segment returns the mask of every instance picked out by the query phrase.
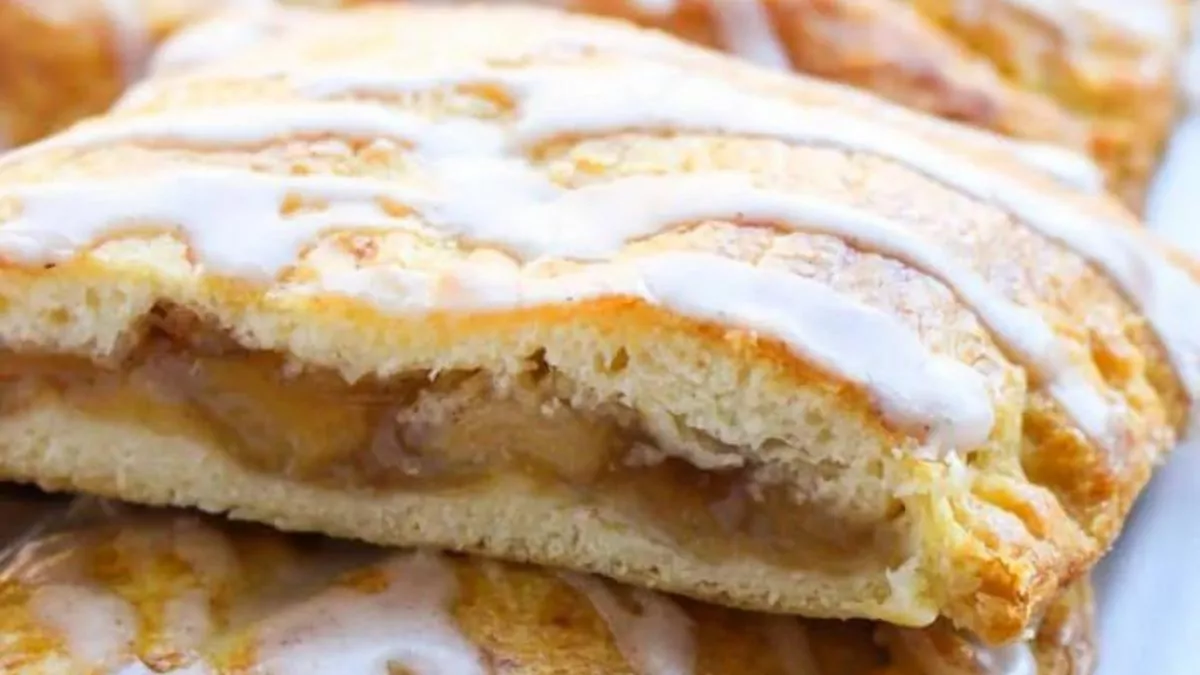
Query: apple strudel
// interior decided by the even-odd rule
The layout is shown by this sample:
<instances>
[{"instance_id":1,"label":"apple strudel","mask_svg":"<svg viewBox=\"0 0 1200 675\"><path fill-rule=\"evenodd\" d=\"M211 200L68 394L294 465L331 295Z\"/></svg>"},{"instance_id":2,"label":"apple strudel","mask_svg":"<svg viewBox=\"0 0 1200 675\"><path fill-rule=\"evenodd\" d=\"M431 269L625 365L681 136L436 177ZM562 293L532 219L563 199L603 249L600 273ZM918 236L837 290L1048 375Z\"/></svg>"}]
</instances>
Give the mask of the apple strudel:
<instances>
[{"instance_id":1,"label":"apple strudel","mask_svg":"<svg viewBox=\"0 0 1200 675\"><path fill-rule=\"evenodd\" d=\"M1017 638L1063 586L1080 577L1112 541L1150 470L1185 427L1200 381L1197 340L1195 269L1144 232L1115 201L1073 190L1013 159L867 105L861 95L782 76L622 23L534 8L407 6L299 15L281 35L224 59L148 81L111 113L0 160L0 365L0 476L152 504L189 505L275 525L399 545L443 548L574 569L742 608L923 626L943 616L991 643Z\"/></svg>"}]
</instances>

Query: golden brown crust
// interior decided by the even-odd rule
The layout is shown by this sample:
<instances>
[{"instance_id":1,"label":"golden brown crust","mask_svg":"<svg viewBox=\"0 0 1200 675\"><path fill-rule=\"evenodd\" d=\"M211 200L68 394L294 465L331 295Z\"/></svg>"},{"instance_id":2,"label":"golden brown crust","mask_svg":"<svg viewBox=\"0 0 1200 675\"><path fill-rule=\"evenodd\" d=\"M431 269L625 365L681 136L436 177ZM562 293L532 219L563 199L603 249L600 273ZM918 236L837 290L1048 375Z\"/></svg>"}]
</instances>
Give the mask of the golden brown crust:
<instances>
[{"instance_id":1,"label":"golden brown crust","mask_svg":"<svg viewBox=\"0 0 1200 675\"><path fill-rule=\"evenodd\" d=\"M919 110L1010 136L1090 153L1106 171L1110 188L1138 210L1177 114L1174 72L1182 42L1182 28L1176 44L1142 42L1106 24L1103 35L1085 48L1063 44L1065 28L1015 10L1001 0L987 4L988 21L963 23L953 11L954 0L935 0L913 6L888 0L768 0L762 4L775 28L765 39L778 40L791 65L798 70L864 88ZM0 71L0 91L7 106L0 114L8 146L26 143L106 108L132 79L122 72L122 57L138 72L154 48L168 35L221 9L220 3L138 0L120 15L104 9L104 3L55 1L45 10L33 11L28 3L11 0L0 3L4 71ZM709 0L681 0L672 14L660 14L634 0L574 0L565 4L575 10L631 19L713 47L729 46L716 10ZM285 0L286 4L313 6L352 6L360 0ZM1041 63L1034 71L1016 69L1017 64ZM1052 61L1027 56L1045 49Z\"/></svg>"},{"instance_id":2,"label":"golden brown crust","mask_svg":"<svg viewBox=\"0 0 1200 675\"><path fill-rule=\"evenodd\" d=\"M857 86L931 114L1024 139L1050 142L1081 151L1087 148L1087 129L1047 97L1012 86L949 36L942 34L905 3L875 0L788 0L762 2L774 26L773 34L787 54L791 66L797 70ZM715 48L730 48L721 33L718 7L705 0L680 1L676 14L662 15L639 9L637 0L577 0L571 5L583 11L632 19Z\"/></svg>"},{"instance_id":3,"label":"golden brown crust","mask_svg":"<svg viewBox=\"0 0 1200 675\"><path fill-rule=\"evenodd\" d=\"M156 47L180 29L198 23L215 13L246 4L227 0L123 0L115 2L100 0L0 0L0 151L29 143L107 109L131 84L140 78ZM356 0L282 0L286 4L318 6L352 5Z\"/></svg>"},{"instance_id":4,"label":"golden brown crust","mask_svg":"<svg viewBox=\"0 0 1200 675\"><path fill-rule=\"evenodd\" d=\"M280 667L290 656L312 667L330 662L369 668L365 655L411 665L406 659L422 654L434 664L522 675L587 672L638 673L638 653L653 654L680 673L768 675L837 673L841 675L992 675L1008 661L1016 671L1021 659L1036 658L1038 675L1090 675L1082 657L1092 652L1091 631L1061 626L1088 627L1091 610L1086 583L1065 594L1053 605L1035 640L1005 650L985 651L941 624L925 630L903 630L860 622L828 622L750 614L621 588L614 584L522 566L455 557L414 559L410 553L381 551L277 533L178 513L137 511L105 504L102 512L85 500L42 521L41 532L9 547L0 566L0 623L7 640L0 664L8 674L110 672L139 661L160 673L197 672L227 675ZM611 617L612 601L642 606L644 619ZM421 624L409 624L405 604L422 613ZM446 586L429 597L428 586Z\"/></svg>"},{"instance_id":5,"label":"golden brown crust","mask_svg":"<svg viewBox=\"0 0 1200 675\"><path fill-rule=\"evenodd\" d=\"M1184 0L1164 0L1144 5L1170 4L1174 11L1171 33L1150 39L1118 21L1090 13L1074 0L1047 1L1044 15L1010 0L923 0L909 4L892 0L758 0L772 22L772 31L759 35L759 42L776 40L795 69L862 87L919 110L1019 138L1050 142L1090 153L1107 173L1109 187L1134 209L1141 211L1146 191L1178 113L1176 75L1182 56L1187 23ZM565 4L586 11L621 17L670 31L706 45L742 53L751 58L762 51L739 47L722 26L721 13L728 11L730 21L747 21L745 13L730 11L710 0L680 0L668 14L653 10L658 4L627 0L571 0Z\"/></svg>"},{"instance_id":6,"label":"golden brown crust","mask_svg":"<svg viewBox=\"0 0 1200 675\"><path fill-rule=\"evenodd\" d=\"M139 0L131 5L136 6L137 35L124 35L103 2L72 0L51 0L32 2L21 0L4 0L0 5L0 148L14 147L33 141L89 115L101 112L120 95L135 73L123 73L120 51L125 44L131 51L129 58L140 63L149 56L152 45L198 17L174 11L190 4ZM203 3L192 2L192 10Z\"/></svg>"},{"instance_id":7,"label":"golden brown crust","mask_svg":"<svg viewBox=\"0 0 1200 675\"><path fill-rule=\"evenodd\" d=\"M740 462L810 480L858 507L861 521L894 523L910 540L912 556L858 577L816 569L792 576L768 565L686 560L643 531L610 527L593 511L500 485L483 498L427 499L419 495L333 494L233 464L211 432L181 424L167 437L150 424L97 419L70 393L43 382L1 418L0 466L10 477L153 503L198 505L296 529L313 529L394 544L428 544L584 569L733 605L832 616L868 616L919 625L941 612L993 642L1017 636L1060 587L1081 576L1118 533L1128 507L1183 421L1187 398L1147 320L1099 267L1051 239L987 194L953 190L946 180L982 167L992 181L1046 197L1070 219L1102 219L1094 234L1139 247L1150 246L1119 206L1066 189L999 153L890 112L877 148L853 152L858 137L829 144L824 136L888 108L863 97L801 79L781 77L620 24L533 10L382 8L329 16L189 76L151 82L119 111L78 131L81 135L227 105L252 105L268 116L338 105L268 72L275 67L303 75L376 60L417 78L401 97L359 92L372 112L474 120L516 134L522 101L541 82L568 121L562 132L502 157L570 191L656 174L670 186L687 175L717 171L737 184L749 179L774 194L860 209L953 260L1010 303L1037 313L1061 340L1069 366L1119 404L1121 432L1106 449L1090 441L981 320L980 310L920 267L779 217L718 217L637 237L591 263L544 257L535 265L494 240L449 235L419 218L391 232L339 233L301 243L301 258L277 278L238 278L199 240L230 221L246 228L233 254L271 241L276 210L325 208L320 200L270 200L264 213L256 186L289 175L319 186L331 176L387 178L389 187L415 190L412 205L439 194L426 183L432 159L400 143L365 144L337 131L348 117L328 114L333 129L232 142L251 125L220 126L191 142L170 122L165 136L72 145L74 137L12 157L0 170L9 233L44 227L48 242L72 227L84 245L47 265L15 244L0 277L0 337L12 347L120 360L146 332L157 305L189 309L246 348L280 352L300 363L331 368L352 379L409 370L509 373L534 352L597 398L626 401L636 410L725 441ZM477 271L512 270L555 284L582 269L604 274L681 250L712 255L713 298L726 288L718 271L731 264L756 278L768 272L783 287L803 279L890 316L928 352L969 367L982 381L996 421L986 442L945 463L918 453L930 434L888 421L863 387L815 366L772 333L664 307L632 292L497 311L457 310ZM840 123L798 135L738 131L638 115L614 127L576 128L588 114L628 115L605 92L667 67L691 87L733 87L711 101L747 96L751 106L802 105L801 114L769 118L763 125L834 111ZM80 223L121 205L172 194L171 175L188 186L183 206L164 196L133 231L92 233ZM925 143L955 169L939 183L906 159L883 159L893 138ZM22 195L57 189L69 177L71 211L46 222ZM446 88L428 78L446 68L530 78ZM363 297L319 285L331 272L374 273ZM101 399L150 416L154 405L131 385ZM654 115L663 115L696 89L659 89ZM801 422L815 410L836 422L830 439ZM426 296L395 283L409 275L432 280ZM386 300L418 302L416 314L389 314ZM151 226L182 225L193 246ZM520 512L520 525L489 510L500 503ZM749 296L717 309L736 313L756 300ZM458 150L492 159L487 143ZM473 204L466 189L448 207ZM408 216L402 201L383 209ZM736 192L736 208L756 201ZM594 98L575 99L575 86Z\"/></svg>"},{"instance_id":8,"label":"golden brown crust","mask_svg":"<svg viewBox=\"0 0 1200 675\"><path fill-rule=\"evenodd\" d=\"M1070 2L1048 3L1050 16L1042 15L1007 0L992 0L975 4L979 14L968 16L956 10L956 0L921 0L915 4L924 15L945 28L970 50L982 55L1018 87L1048 96L1089 126L1091 152L1106 169L1111 189L1132 207L1141 210L1151 180L1179 112L1178 78L1189 30L1188 0L1159 0L1143 3L1110 3L1119 9L1111 15L1089 12L1084 3ZM1054 18L1055 10L1066 14L1066 18Z\"/></svg>"},{"instance_id":9,"label":"golden brown crust","mask_svg":"<svg viewBox=\"0 0 1200 675\"><path fill-rule=\"evenodd\" d=\"M1107 174L1109 187L1134 209L1141 210L1147 189L1178 113L1176 76L1186 33L1186 2L1175 2L1177 32L1170 38L1150 40L1109 21L1082 14L1076 19L1097 34L1082 42L1070 37L1081 29L1026 12L1006 0L972 3L976 15L957 11L962 0L929 0L910 5L889 0L760 0L773 25L772 35L795 69L867 89L918 110L1018 138L1049 143L1091 154ZM108 107L130 81L120 65L122 45L141 64L165 37L221 8L219 3L138 0L125 20L104 11L104 3L55 0L37 11L19 0L0 2L0 64L0 100L7 105L0 115L8 146L26 143ZM662 14L635 0L572 0L563 4L579 11L631 19L712 47L730 47L711 0L680 0L672 13ZM284 0L288 4L312 6L353 6L362 0Z\"/></svg>"}]
</instances>

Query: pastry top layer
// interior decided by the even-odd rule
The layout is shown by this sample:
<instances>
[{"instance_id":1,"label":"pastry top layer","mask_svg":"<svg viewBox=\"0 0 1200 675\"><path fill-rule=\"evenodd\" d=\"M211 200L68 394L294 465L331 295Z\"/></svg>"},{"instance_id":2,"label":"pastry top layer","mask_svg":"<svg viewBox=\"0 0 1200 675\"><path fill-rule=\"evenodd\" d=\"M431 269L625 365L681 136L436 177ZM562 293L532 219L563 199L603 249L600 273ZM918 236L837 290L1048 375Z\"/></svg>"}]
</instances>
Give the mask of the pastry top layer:
<instances>
[{"instance_id":1,"label":"pastry top layer","mask_svg":"<svg viewBox=\"0 0 1200 675\"><path fill-rule=\"evenodd\" d=\"M67 511L41 521L42 531L9 548L0 565L0 625L7 639L2 663L8 673L143 672L216 675L263 671L281 675L331 671L384 675L397 665L416 673L517 674L592 672L670 675L741 673L759 675L1087 675L1090 671L1092 612L1085 585L1058 599L1032 641L986 650L941 625L926 630L903 630L861 622L827 622L738 612L620 586L594 577L429 553L389 552L319 539L287 537L276 532L171 513L136 512L106 504L103 513L83 499Z\"/></svg>"},{"instance_id":2,"label":"pastry top layer","mask_svg":"<svg viewBox=\"0 0 1200 675\"><path fill-rule=\"evenodd\" d=\"M1109 188L1136 209L1142 208L1150 184L1178 116L1179 75L1188 34L1189 0L1153 0L1146 2L1123 2L1119 0L1059 0L1048 2L1018 0L914 0L917 8L969 47L989 59L1006 78L1022 88L1049 96L1090 126L1090 153L1107 169Z\"/></svg>"},{"instance_id":3,"label":"pastry top layer","mask_svg":"<svg viewBox=\"0 0 1200 675\"><path fill-rule=\"evenodd\" d=\"M1188 0L1149 0L1133 3L1115 0L999 0L1003 4L1037 17L1055 28L1065 37L1068 46L1082 51L1087 50L1101 51L1113 48L1116 41L1138 44L1154 62L1146 64L1147 68L1171 69L1170 54L1177 55L1183 44L1183 36L1187 34ZM968 15L980 5L976 0L958 0L958 13Z\"/></svg>"},{"instance_id":4,"label":"pastry top layer","mask_svg":"<svg viewBox=\"0 0 1200 675\"><path fill-rule=\"evenodd\" d=\"M996 8L1002 7L1025 14L1061 34L1064 46L1083 57L1113 49L1115 43L1138 46L1152 62L1147 67L1170 69L1167 55L1179 50L1186 30L1187 0L1148 0L1144 2L1126 2L1122 0L953 0L947 4L961 21L968 23L983 19ZM701 0L567 0L578 5L605 11L634 11L650 16L666 16L693 11L702 4L714 16L722 46L769 67L787 67L790 61L788 50L771 26L775 0L758 0L741 3L710 2ZM870 2L850 2L845 5L847 11L869 12L886 11ZM928 4L930 0L916 0L917 4ZM1147 69L1147 75L1157 72Z\"/></svg>"},{"instance_id":5,"label":"pastry top layer","mask_svg":"<svg viewBox=\"0 0 1200 675\"><path fill-rule=\"evenodd\" d=\"M816 460L851 461L864 441L899 457L895 492L926 491L961 509L939 478L951 470L1014 517L1002 523L964 516L927 545L953 567L983 576L967 583L945 570L929 570L941 610L990 639L1015 634L1056 587L1079 574L1112 539L1157 456L1171 443L1200 384L1197 317L1177 310L1197 299L1197 286L1117 204L1067 188L1010 153L841 88L769 73L623 24L512 7L380 7L335 14L293 14L279 34L212 62L149 80L110 114L0 161L0 295L7 304L0 333L9 348L120 357L158 302L192 308L249 348L284 351L303 362L336 367L350 378L415 368L497 368L541 348L561 352L622 339L659 341L670 354L614 372L617 353L600 353L570 374L634 404L674 415L681 423L753 452L791 442ZM816 396L871 440L818 447L795 441L797 424ZM994 589L1003 603L974 603L974 584Z\"/></svg>"},{"instance_id":6,"label":"pastry top layer","mask_svg":"<svg viewBox=\"0 0 1200 675\"><path fill-rule=\"evenodd\" d=\"M716 0L677 0L669 2L634 0L570 0L564 4L578 10L628 18L669 31L773 69L793 69L852 84L933 114L1021 138L1039 140L1084 151L1087 147L1088 128L1049 98L1010 84L991 66L923 17L918 8L896 0L827 0L723 2Z\"/></svg>"},{"instance_id":7,"label":"pastry top layer","mask_svg":"<svg viewBox=\"0 0 1200 675\"><path fill-rule=\"evenodd\" d=\"M1176 76L1187 31L1186 0L1153 0L1145 3L1108 0L751 0L742 3L713 0L553 0L574 9L629 18L735 54L773 68L791 68L859 86L921 110L1021 138L1042 140L1089 153L1105 169L1108 187L1139 211L1176 114Z\"/></svg>"}]
</instances>

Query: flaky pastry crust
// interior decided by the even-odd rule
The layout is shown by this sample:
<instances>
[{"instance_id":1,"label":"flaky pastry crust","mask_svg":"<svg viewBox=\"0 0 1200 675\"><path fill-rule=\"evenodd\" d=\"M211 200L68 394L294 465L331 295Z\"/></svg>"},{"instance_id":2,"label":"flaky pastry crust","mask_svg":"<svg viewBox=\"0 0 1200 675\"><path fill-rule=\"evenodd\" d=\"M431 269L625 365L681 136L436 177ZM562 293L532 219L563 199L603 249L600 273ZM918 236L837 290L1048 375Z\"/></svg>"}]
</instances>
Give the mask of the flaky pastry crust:
<instances>
[{"instance_id":1,"label":"flaky pastry crust","mask_svg":"<svg viewBox=\"0 0 1200 675\"><path fill-rule=\"evenodd\" d=\"M774 67L791 68L865 88L917 109L1023 139L1050 142L1091 154L1105 171L1109 187L1133 209L1141 211L1147 190L1179 111L1177 77L1188 33L1187 0L1089 2L1082 0L1013 1L1009 0L752 0L745 2L718 0L545 0L579 10L634 20Z\"/></svg>"},{"instance_id":2,"label":"flaky pastry crust","mask_svg":"<svg viewBox=\"0 0 1200 675\"><path fill-rule=\"evenodd\" d=\"M1106 17L1077 11L1073 0L1041 13L1016 8L1007 0L970 3L976 13L955 9L963 3L951 0L908 3L895 0L752 0L748 2L611 0L525 0L529 2L633 20L772 67L797 70L870 90L918 110L1034 144L1050 144L1081 156L1050 162L1077 175L1088 154L1100 163L1083 170L1082 186L1091 189L1106 183L1138 211L1176 116L1175 74L1186 23L1180 10L1170 39L1149 40ZM144 76L156 48L175 32L226 12L268 14L277 6L351 7L364 0L263 0L250 3L207 2L199 0L150 0L31 3L27 0L0 1L0 138L0 147L17 147L107 108L127 86ZM218 30L217 51L237 50L256 33ZM1030 153L1059 155L1034 147Z\"/></svg>"},{"instance_id":3,"label":"flaky pastry crust","mask_svg":"<svg viewBox=\"0 0 1200 675\"><path fill-rule=\"evenodd\" d=\"M456 556L371 549L312 538L299 538L180 513L148 512L80 503L39 522L40 531L9 547L0 567L0 623L6 639L0 666L8 674L106 674L147 667L155 673L238 674L242 673L349 672L368 674L402 671L538 675L556 673L638 673L802 675L1089 675L1092 648L1086 583L1058 599L1033 639L1000 649L985 649L942 625L922 630L745 613L624 587L598 578Z\"/></svg>"},{"instance_id":4,"label":"flaky pastry crust","mask_svg":"<svg viewBox=\"0 0 1200 675\"><path fill-rule=\"evenodd\" d=\"M281 34L234 56L148 81L111 113L0 162L0 331L10 375L0 418L0 473L14 479L148 503L196 506L289 529L313 530L386 544L431 546L587 571L737 607L824 617L864 617L919 627L942 616L992 642L1013 639L1109 546L1156 461L1174 443L1196 386L1196 322L1174 310L1196 298L1196 282L1115 203L1065 187L1014 157L844 89L775 74L623 24L526 7L382 7L298 18Z\"/></svg>"}]
</instances>

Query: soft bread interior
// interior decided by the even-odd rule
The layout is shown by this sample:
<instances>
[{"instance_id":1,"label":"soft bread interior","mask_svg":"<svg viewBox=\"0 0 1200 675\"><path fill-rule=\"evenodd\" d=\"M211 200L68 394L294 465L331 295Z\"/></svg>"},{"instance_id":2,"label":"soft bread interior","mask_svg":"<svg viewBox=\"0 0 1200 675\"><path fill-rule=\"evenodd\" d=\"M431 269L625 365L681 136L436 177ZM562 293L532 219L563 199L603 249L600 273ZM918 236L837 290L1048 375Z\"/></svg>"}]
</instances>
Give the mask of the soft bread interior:
<instances>
[{"instance_id":1,"label":"soft bread interior","mask_svg":"<svg viewBox=\"0 0 1200 675\"><path fill-rule=\"evenodd\" d=\"M907 575L893 589L890 575L918 555L918 531L884 481L883 453L804 461L782 441L765 453L727 444L670 418L656 419L593 385L601 378L646 377L637 367L648 355L623 351L607 363L591 357L592 376L584 386L550 364L545 349L495 371L472 369L407 370L350 384L336 372L305 367L268 352L246 350L218 332L204 329L185 311L161 311L140 345L108 368L80 358L15 356L4 358L3 419L17 469L48 487L69 487L156 503L192 504L293 529L328 531L384 543L433 545L592 570L739 604L808 608L824 614L882 613L910 624L929 620L931 591ZM839 433L856 433L848 419L811 412L803 418L819 449ZM666 568L677 569L660 582L652 578ZM732 578L739 590L719 590ZM853 596L849 612L838 606Z\"/></svg>"}]
</instances>

